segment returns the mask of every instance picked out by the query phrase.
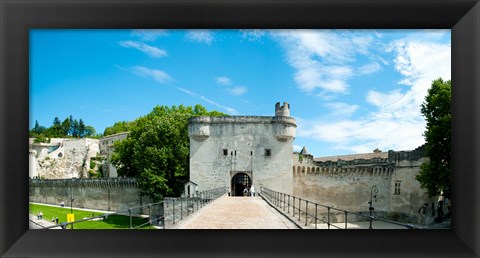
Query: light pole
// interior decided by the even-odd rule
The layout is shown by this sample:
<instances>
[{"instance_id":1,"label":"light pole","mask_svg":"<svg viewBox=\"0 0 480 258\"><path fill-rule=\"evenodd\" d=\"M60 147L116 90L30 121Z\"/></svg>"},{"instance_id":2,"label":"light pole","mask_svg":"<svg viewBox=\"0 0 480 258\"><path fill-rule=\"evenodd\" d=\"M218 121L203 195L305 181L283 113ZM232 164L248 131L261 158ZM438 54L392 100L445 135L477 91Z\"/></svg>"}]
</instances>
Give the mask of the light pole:
<instances>
[{"instance_id":1,"label":"light pole","mask_svg":"<svg viewBox=\"0 0 480 258\"><path fill-rule=\"evenodd\" d=\"M73 214L73 200L74 202L73 193L73 173L75 166L74 167L74 162L75 156L74 158L75 152L75 148L73 148L72 155L72 161L71 178L70 195L71 209L71 213L69 214ZM71 225L71 229L73 229L73 222Z\"/></svg>"},{"instance_id":2,"label":"light pole","mask_svg":"<svg viewBox=\"0 0 480 258\"><path fill-rule=\"evenodd\" d=\"M373 200L374 198L376 202L376 195L378 192L378 188L374 185L373 187L372 185L371 192L370 201L367 203L369 203L370 221L369 229L373 229L372 226L372 219L373 221L372 213L374 209L373 205L372 207Z\"/></svg>"}]
</instances>

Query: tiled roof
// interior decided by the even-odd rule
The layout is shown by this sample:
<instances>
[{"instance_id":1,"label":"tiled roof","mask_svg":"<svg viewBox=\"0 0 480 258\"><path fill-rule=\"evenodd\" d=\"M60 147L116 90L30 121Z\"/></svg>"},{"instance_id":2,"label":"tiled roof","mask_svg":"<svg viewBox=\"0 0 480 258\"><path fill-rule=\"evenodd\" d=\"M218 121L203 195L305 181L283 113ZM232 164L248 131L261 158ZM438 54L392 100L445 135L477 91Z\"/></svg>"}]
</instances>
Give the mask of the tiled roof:
<instances>
[{"instance_id":1,"label":"tiled roof","mask_svg":"<svg viewBox=\"0 0 480 258\"><path fill-rule=\"evenodd\" d=\"M383 159L388 158L388 152L373 152L371 153L355 154L347 155L343 155L326 157L322 157L314 158L314 161L322 162L327 161L332 161L343 160L347 161L357 159L364 159L381 158Z\"/></svg>"}]
</instances>

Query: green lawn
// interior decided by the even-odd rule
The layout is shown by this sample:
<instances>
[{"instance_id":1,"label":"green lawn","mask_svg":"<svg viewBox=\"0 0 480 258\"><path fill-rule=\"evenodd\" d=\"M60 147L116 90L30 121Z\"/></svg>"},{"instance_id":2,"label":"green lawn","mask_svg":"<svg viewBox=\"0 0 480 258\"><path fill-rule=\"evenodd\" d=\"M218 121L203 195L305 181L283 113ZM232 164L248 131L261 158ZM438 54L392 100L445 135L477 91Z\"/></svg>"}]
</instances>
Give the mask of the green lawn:
<instances>
[{"instance_id":1,"label":"green lawn","mask_svg":"<svg viewBox=\"0 0 480 258\"><path fill-rule=\"evenodd\" d=\"M128 229L130 224L130 220L129 216L121 215L108 215L107 219L100 220L80 222L73 225L74 229ZM63 222L67 222L67 214L70 214L70 208L55 207L35 204L29 204L29 213L35 215L41 211L43 214L43 220L51 221L52 217L54 218L58 217L59 221L59 224ZM73 209L73 212L75 217L75 221L83 219L83 218L99 216L103 214L103 213L85 211ZM148 222L147 218L132 217L132 227ZM153 228L148 225L141 227L141 229L153 229ZM68 229L72 226L68 225Z\"/></svg>"}]
</instances>

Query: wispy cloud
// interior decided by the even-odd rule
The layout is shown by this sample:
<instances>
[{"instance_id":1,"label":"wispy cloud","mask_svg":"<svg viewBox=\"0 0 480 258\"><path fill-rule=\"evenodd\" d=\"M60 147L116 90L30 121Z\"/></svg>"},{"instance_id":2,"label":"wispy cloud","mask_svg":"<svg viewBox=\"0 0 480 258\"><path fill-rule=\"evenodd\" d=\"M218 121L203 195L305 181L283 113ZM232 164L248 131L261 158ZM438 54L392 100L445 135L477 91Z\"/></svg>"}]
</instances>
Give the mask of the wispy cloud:
<instances>
[{"instance_id":1,"label":"wispy cloud","mask_svg":"<svg viewBox=\"0 0 480 258\"><path fill-rule=\"evenodd\" d=\"M212 32L208 30L203 30L197 29L199 30L191 30L186 34L186 38L189 40L200 43L204 43L205 44L210 45L214 40L213 32Z\"/></svg>"},{"instance_id":2,"label":"wispy cloud","mask_svg":"<svg viewBox=\"0 0 480 258\"><path fill-rule=\"evenodd\" d=\"M247 91L247 89L245 87L241 86L238 86L228 89L229 93L235 96L240 96L244 95Z\"/></svg>"},{"instance_id":3,"label":"wispy cloud","mask_svg":"<svg viewBox=\"0 0 480 258\"><path fill-rule=\"evenodd\" d=\"M156 40L157 38L162 37L167 35L167 34L166 30L162 29L138 29L132 31L132 36L137 37L141 40L151 42Z\"/></svg>"},{"instance_id":4,"label":"wispy cloud","mask_svg":"<svg viewBox=\"0 0 480 258\"><path fill-rule=\"evenodd\" d=\"M381 70L381 66L379 63L375 62L368 64L362 66L358 68L358 74L361 75L366 75L375 73Z\"/></svg>"},{"instance_id":5,"label":"wispy cloud","mask_svg":"<svg viewBox=\"0 0 480 258\"><path fill-rule=\"evenodd\" d=\"M352 67L352 64L358 62L355 56L359 54L374 58L370 51L370 47L376 42L372 36L356 35L325 30L316 31L310 30L290 31L286 30L279 33L272 34L284 49L286 56L286 62L295 69L294 80L301 91L327 97L333 94L344 94L348 93L349 85L348 81L354 76L377 72L380 68L380 64L374 63L361 67L358 71Z\"/></svg>"},{"instance_id":6,"label":"wispy cloud","mask_svg":"<svg viewBox=\"0 0 480 258\"><path fill-rule=\"evenodd\" d=\"M240 30L241 34L242 32L242 37L243 39L247 39L249 41L257 41L264 37L264 36L268 35L266 30L253 29L250 29L246 30Z\"/></svg>"},{"instance_id":7,"label":"wispy cloud","mask_svg":"<svg viewBox=\"0 0 480 258\"><path fill-rule=\"evenodd\" d=\"M334 103L326 103L325 106L331 110L330 115L333 116L341 116L343 117L350 116L354 113L359 109L359 106L357 105L350 105L346 103L336 102L332 102Z\"/></svg>"},{"instance_id":8,"label":"wispy cloud","mask_svg":"<svg viewBox=\"0 0 480 258\"><path fill-rule=\"evenodd\" d=\"M227 92L232 95L237 96L241 96L245 94L248 90L245 86L235 86L230 78L226 76L220 76L215 79L216 83L220 85L225 86Z\"/></svg>"},{"instance_id":9,"label":"wispy cloud","mask_svg":"<svg viewBox=\"0 0 480 258\"><path fill-rule=\"evenodd\" d=\"M122 41L118 43L118 44L123 47L128 48L133 48L138 50L152 57L158 58L168 56L167 51L153 46L151 46L142 42L134 41Z\"/></svg>"},{"instance_id":10,"label":"wispy cloud","mask_svg":"<svg viewBox=\"0 0 480 258\"><path fill-rule=\"evenodd\" d=\"M394 54L393 64L394 68L402 77L399 82L399 88L383 92L369 89L365 97L365 101L373 106L373 111L362 117L354 119L343 116L339 119L334 120L330 119L332 114L310 121L302 120L302 125L297 128L297 135L321 141L330 143L341 151L362 152L370 152L377 147L385 151L390 149L399 150L407 150L415 148L424 143L423 133L425 129L425 121L420 111L420 107L431 85L432 81L440 77L446 80L451 79L451 58L450 43L439 43L435 37L426 37L420 40L409 38L393 42L387 46L387 50ZM331 109L333 113L345 111L343 115L347 116L360 107L347 105L343 103L329 103L325 105ZM364 67L364 71L370 71L378 69L373 65L369 67Z\"/></svg>"},{"instance_id":11,"label":"wispy cloud","mask_svg":"<svg viewBox=\"0 0 480 258\"><path fill-rule=\"evenodd\" d=\"M171 86L180 91L192 97L200 99L224 111L228 114L233 115L237 115L238 111L233 108L219 104L219 103L208 98L196 92L187 89L182 87L176 86L173 84L175 81L169 74L161 70L148 68L141 66L135 66L130 69L130 72L142 77L150 78L161 84Z\"/></svg>"},{"instance_id":12,"label":"wispy cloud","mask_svg":"<svg viewBox=\"0 0 480 258\"><path fill-rule=\"evenodd\" d=\"M179 90L193 97L201 99L210 104L225 111L227 114L234 115L238 115L238 111L233 108L222 105L198 93L179 87L175 87Z\"/></svg>"},{"instance_id":13,"label":"wispy cloud","mask_svg":"<svg viewBox=\"0 0 480 258\"><path fill-rule=\"evenodd\" d=\"M141 66L134 66L136 67L132 67L131 71L139 76L151 78L157 82L163 84L170 84L175 81L174 80L170 75L165 72L161 70L156 69L152 69Z\"/></svg>"},{"instance_id":14,"label":"wispy cloud","mask_svg":"<svg viewBox=\"0 0 480 258\"><path fill-rule=\"evenodd\" d=\"M301 151L303 147L298 145L293 145L293 151L296 152L300 152Z\"/></svg>"},{"instance_id":15,"label":"wispy cloud","mask_svg":"<svg viewBox=\"0 0 480 258\"><path fill-rule=\"evenodd\" d=\"M223 85L231 85L231 83L232 83L230 78L225 76L219 76L221 77L217 77L216 80L217 83Z\"/></svg>"}]
</instances>

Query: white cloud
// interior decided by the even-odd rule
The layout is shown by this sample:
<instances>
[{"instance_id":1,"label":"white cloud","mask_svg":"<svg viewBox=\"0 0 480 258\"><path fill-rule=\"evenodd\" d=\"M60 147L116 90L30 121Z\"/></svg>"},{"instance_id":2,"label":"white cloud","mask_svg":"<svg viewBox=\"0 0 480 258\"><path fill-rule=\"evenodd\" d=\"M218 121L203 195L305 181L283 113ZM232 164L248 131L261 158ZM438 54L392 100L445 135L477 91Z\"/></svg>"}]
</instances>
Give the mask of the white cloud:
<instances>
[{"instance_id":1,"label":"white cloud","mask_svg":"<svg viewBox=\"0 0 480 258\"><path fill-rule=\"evenodd\" d=\"M231 85L231 83L232 83L230 78L225 76L220 76L222 77L217 77L216 80L217 83L223 85Z\"/></svg>"},{"instance_id":2,"label":"white cloud","mask_svg":"<svg viewBox=\"0 0 480 258\"><path fill-rule=\"evenodd\" d=\"M356 55L360 54L375 58L368 49L376 42L372 36L359 35L348 32L337 32L326 30L286 30L271 35L278 41L285 51L287 63L295 69L294 79L299 89L304 92L309 93L318 93L319 90L321 96L327 96L333 94L343 94L348 93L349 86L348 82L353 76L376 72L380 69L380 64L371 64L361 68L359 71L355 71L351 65L357 61Z\"/></svg>"},{"instance_id":3,"label":"white cloud","mask_svg":"<svg viewBox=\"0 0 480 258\"><path fill-rule=\"evenodd\" d=\"M340 150L355 152L370 152L377 147L385 152L390 149L397 150L411 150L424 143L423 135L426 123L420 111L420 106L426 95L432 81L440 77L446 80L451 79L451 58L450 43L438 43L438 36L432 37L425 36L421 40L409 38L393 42L387 50L396 55L392 63L394 68L402 77L400 81L402 88L382 92L377 90L369 90L365 97L366 102L374 106L375 110L364 116L356 119L333 120L331 115L344 109L347 116L350 111L355 112L359 107L352 106L342 103L331 103L325 105L333 111L328 115L314 121L302 121L302 126L297 127L297 135L321 141L330 143ZM372 71L376 69L373 64L370 68L363 71ZM362 71L361 67L358 72Z\"/></svg>"},{"instance_id":4,"label":"white cloud","mask_svg":"<svg viewBox=\"0 0 480 258\"><path fill-rule=\"evenodd\" d=\"M359 106L357 105L350 105L346 103L335 102L333 103L327 103L324 105L333 111L329 114L332 116L350 116L359 109Z\"/></svg>"},{"instance_id":5,"label":"white cloud","mask_svg":"<svg viewBox=\"0 0 480 258\"><path fill-rule=\"evenodd\" d=\"M298 145L293 145L293 151L296 152L300 152L301 151L303 147Z\"/></svg>"},{"instance_id":6,"label":"white cloud","mask_svg":"<svg viewBox=\"0 0 480 258\"><path fill-rule=\"evenodd\" d=\"M186 33L186 38L192 41L200 43L204 43L208 45L210 45L214 40L213 32L212 32L208 30L203 30L197 29L199 30L194 30L188 31L187 35Z\"/></svg>"},{"instance_id":7,"label":"white cloud","mask_svg":"<svg viewBox=\"0 0 480 258\"><path fill-rule=\"evenodd\" d=\"M140 40L145 41L150 41L148 42L154 41L158 38L163 36L167 35L167 34L166 30L162 29L138 29L132 31L132 36L138 37Z\"/></svg>"},{"instance_id":8,"label":"white cloud","mask_svg":"<svg viewBox=\"0 0 480 258\"><path fill-rule=\"evenodd\" d=\"M381 65L376 62L368 64L362 66L359 68L358 69L358 74L361 75L366 75L375 73L381 70Z\"/></svg>"},{"instance_id":9,"label":"white cloud","mask_svg":"<svg viewBox=\"0 0 480 258\"><path fill-rule=\"evenodd\" d=\"M237 86L235 87L229 88L228 90L231 94L235 96L239 96L243 95L247 92L247 88L246 88L242 86Z\"/></svg>"},{"instance_id":10,"label":"white cloud","mask_svg":"<svg viewBox=\"0 0 480 258\"><path fill-rule=\"evenodd\" d=\"M126 48L133 48L138 50L148 55L156 58L168 56L167 51L149 45L142 42L132 41L121 41L120 43L119 41L119 45Z\"/></svg>"},{"instance_id":11,"label":"white cloud","mask_svg":"<svg viewBox=\"0 0 480 258\"><path fill-rule=\"evenodd\" d=\"M183 92L193 97L195 97L203 100L208 103L217 107L224 110L227 114L233 115L237 115L239 113L234 108L228 107L220 104L198 93L180 87L176 87L178 90Z\"/></svg>"},{"instance_id":12,"label":"white cloud","mask_svg":"<svg viewBox=\"0 0 480 258\"><path fill-rule=\"evenodd\" d=\"M245 94L248 90L246 87L242 86L234 86L232 81L229 77L225 76L220 76L215 79L218 85L219 84L223 86L226 86L226 91L230 94L236 96L241 96Z\"/></svg>"},{"instance_id":13,"label":"white cloud","mask_svg":"<svg viewBox=\"0 0 480 258\"><path fill-rule=\"evenodd\" d=\"M242 38L251 41L257 41L267 35L267 31L266 30L254 29L247 29L245 30L240 30L240 31L242 34Z\"/></svg>"},{"instance_id":14,"label":"white cloud","mask_svg":"<svg viewBox=\"0 0 480 258\"><path fill-rule=\"evenodd\" d=\"M162 84L168 84L174 81L172 77L170 75L163 71L155 69L152 69L140 66L134 66L136 67L132 67L131 71L136 74L143 77L149 77Z\"/></svg>"}]
</instances>

